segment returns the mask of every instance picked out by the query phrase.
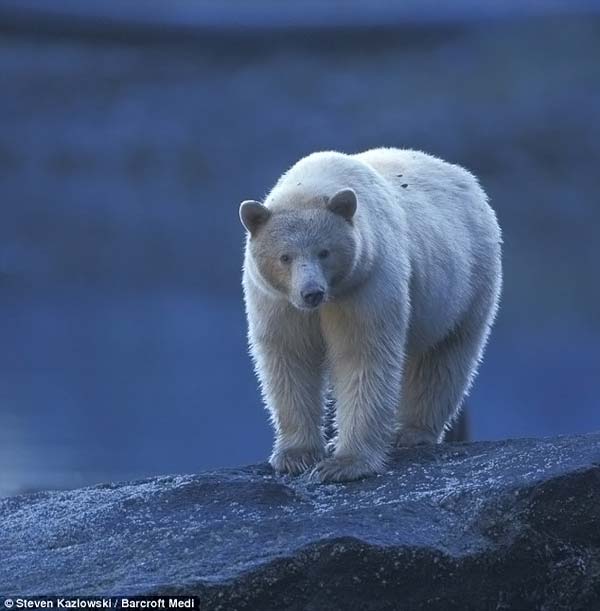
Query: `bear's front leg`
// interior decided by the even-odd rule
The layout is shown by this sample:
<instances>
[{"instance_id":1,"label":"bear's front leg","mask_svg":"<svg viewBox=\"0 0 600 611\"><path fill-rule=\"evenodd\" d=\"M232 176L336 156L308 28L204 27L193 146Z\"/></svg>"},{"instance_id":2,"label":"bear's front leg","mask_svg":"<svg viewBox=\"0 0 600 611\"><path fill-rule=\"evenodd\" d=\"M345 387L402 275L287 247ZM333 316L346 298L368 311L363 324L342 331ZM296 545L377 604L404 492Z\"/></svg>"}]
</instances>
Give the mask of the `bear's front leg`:
<instances>
[{"instance_id":1,"label":"bear's front leg","mask_svg":"<svg viewBox=\"0 0 600 611\"><path fill-rule=\"evenodd\" d=\"M298 311L289 305L284 303L271 307L262 307L260 316L252 316L249 303L249 327L250 345L266 406L270 414L275 433L275 442L269 461L272 467L278 472L296 475L311 468L326 455L322 429L323 371L325 352L317 315Z\"/></svg>"},{"instance_id":2,"label":"bear's front leg","mask_svg":"<svg viewBox=\"0 0 600 611\"><path fill-rule=\"evenodd\" d=\"M361 309L359 304L347 309L334 309L333 304L323 315L323 328L328 348L332 379L336 400L336 420L337 436L333 455L317 464L311 475L322 482L354 480L383 471L393 438L401 390L404 347L406 332L405 316L401 304L393 304L383 311L380 304Z\"/></svg>"}]
</instances>

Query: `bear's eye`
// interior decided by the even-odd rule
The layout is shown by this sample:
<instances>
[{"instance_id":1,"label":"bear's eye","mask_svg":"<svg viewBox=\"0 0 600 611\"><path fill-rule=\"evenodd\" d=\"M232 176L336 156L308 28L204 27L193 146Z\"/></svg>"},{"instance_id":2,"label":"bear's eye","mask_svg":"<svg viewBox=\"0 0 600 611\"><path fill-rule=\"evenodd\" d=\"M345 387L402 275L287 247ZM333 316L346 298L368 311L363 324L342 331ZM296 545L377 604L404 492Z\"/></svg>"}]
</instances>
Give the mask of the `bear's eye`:
<instances>
[{"instance_id":1,"label":"bear's eye","mask_svg":"<svg viewBox=\"0 0 600 611\"><path fill-rule=\"evenodd\" d=\"M286 264L290 263L291 259L290 255L286 254L284 254L280 256L280 261L285 264Z\"/></svg>"},{"instance_id":2,"label":"bear's eye","mask_svg":"<svg viewBox=\"0 0 600 611\"><path fill-rule=\"evenodd\" d=\"M330 256L330 251L327 249L323 249L318 253L318 257L321 259L325 259Z\"/></svg>"}]
</instances>

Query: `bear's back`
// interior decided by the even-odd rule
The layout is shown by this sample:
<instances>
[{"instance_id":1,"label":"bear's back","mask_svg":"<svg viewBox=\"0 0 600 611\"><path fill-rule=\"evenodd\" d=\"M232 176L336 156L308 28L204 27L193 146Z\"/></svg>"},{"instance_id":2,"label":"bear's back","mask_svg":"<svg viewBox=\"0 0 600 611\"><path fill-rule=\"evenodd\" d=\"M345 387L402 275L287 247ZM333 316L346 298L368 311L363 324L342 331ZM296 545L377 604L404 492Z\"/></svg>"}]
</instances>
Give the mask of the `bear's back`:
<instances>
[{"instance_id":1,"label":"bear's back","mask_svg":"<svg viewBox=\"0 0 600 611\"><path fill-rule=\"evenodd\" d=\"M378 148L355 155L356 159L366 164L385 180L396 195L395 199L399 202L407 214L408 223L412 230L417 232L422 231L424 240L431 237L431 231L438 232L451 239L467 236L497 242L500 238L500 233L494 212L488 204L488 199L475 176L464 168L419 151L388 148Z\"/></svg>"},{"instance_id":2,"label":"bear's back","mask_svg":"<svg viewBox=\"0 0 600 611\"><path fill-rule=\"evenodd\" d=\"M437 190L447 193L454 190L479 190L479 194L485 196L481 190L475 177L463 167L449 163L438 158L420 151L406 149L384 148L376 148L352 156L369 166L385 179L390 182L394 189L402 188L409 189L414 192L424 191L432 193Z\"/></svg>"}]
</instances>

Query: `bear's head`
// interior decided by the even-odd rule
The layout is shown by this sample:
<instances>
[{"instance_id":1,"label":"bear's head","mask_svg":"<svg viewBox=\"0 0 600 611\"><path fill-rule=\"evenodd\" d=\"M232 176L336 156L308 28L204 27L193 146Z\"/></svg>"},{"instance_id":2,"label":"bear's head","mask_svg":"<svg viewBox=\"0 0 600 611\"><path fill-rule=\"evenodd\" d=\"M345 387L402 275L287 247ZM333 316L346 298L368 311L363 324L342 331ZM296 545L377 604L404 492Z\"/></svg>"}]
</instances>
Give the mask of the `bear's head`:
<instances>
[{"instance_id":1,"label":"bear's head","mask_svg":"<svg viewBox=\"0 0 600 611\"><path fill-rule=\"evenodd\" d=\"M311 310L335 297L337 290L353 269L356 249L356 236L353 220L357 206L356 193L349 188L336 192L331 198L323 197L313 201L310 206L293 206L271 209L255 201L244 201L240 206L240 218L249 235L248 248L256 271L269 286L287 298L291 304L300 309Z\"/></svg>"}]
</instances>

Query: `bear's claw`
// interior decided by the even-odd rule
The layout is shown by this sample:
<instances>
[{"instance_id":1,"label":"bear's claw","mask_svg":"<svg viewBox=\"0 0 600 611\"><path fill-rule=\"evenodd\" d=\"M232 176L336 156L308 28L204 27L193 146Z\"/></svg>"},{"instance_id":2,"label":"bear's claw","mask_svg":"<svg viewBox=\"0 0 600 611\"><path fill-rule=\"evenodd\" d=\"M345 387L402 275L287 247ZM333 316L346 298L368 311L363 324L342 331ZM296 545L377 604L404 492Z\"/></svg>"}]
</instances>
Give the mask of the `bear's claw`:
<instances>
[{"instance_id":1,"label":"bear's claw","mask_svg":"<svg viewBox=\"0 0 600 611\"><path fill-rule=\"evenodd\" d=\"M275 450L269 460L273 469L279 473L287 473L291 475L298 475L310 469L325 456L325 452L324 448L301 448L291 448L279 450Z\"/></svg>"}]
</instances>

